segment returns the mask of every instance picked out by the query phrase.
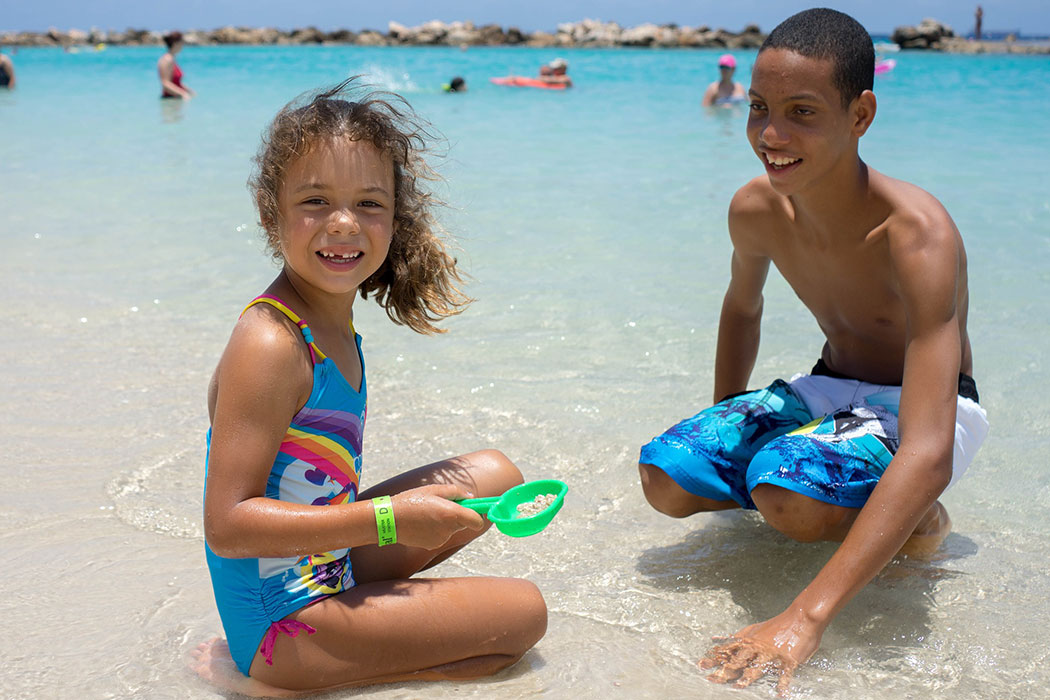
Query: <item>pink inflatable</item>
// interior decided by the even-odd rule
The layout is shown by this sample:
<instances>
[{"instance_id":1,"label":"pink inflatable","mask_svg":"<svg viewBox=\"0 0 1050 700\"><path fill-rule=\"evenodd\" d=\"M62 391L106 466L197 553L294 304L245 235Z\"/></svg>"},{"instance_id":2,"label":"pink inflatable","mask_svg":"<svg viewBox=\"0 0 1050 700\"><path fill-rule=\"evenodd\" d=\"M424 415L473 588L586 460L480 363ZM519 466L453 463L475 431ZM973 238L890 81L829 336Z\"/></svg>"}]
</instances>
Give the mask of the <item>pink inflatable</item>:
<instances>
[{"instance_id":1,"label":"pink inflatable","mask_svg":"<svg viewBox=\"0 0 1050 700\"><path fill-rule=\"evenodd\" d=\"M887 59L883 60L877 60L875 65L874 72L877 75L886 73L890 71L895 67L896 63L895 59Z\"/></svg>"},{"instance_id":2,"label":"pink inflatable","mask_svg":"<svg viewBox=\"0 0 1050 700\"><path fill-rule=\"evenodd\" d=\"M526 87L559 90L564 90L567 86L561 83L551 83L535 78L519 76L508 76L506 77L496 77L489 79L492 84L515 87Z\"/></svg>"}]
</instances>

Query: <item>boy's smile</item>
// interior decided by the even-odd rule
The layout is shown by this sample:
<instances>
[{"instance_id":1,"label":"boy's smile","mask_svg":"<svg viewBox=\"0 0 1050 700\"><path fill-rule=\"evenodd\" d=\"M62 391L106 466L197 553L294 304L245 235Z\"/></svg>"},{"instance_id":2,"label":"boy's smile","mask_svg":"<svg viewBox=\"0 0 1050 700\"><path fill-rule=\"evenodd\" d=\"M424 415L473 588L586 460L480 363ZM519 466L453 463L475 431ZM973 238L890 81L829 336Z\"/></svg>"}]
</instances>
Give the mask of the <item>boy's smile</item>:
<instances>
[{"instance_id":1,"label":"boy's smile","mask_svg":"<svg viewBox=\"0 0 1050 700\"><path fill-rule=\"evenodd\" d=\"M839 177L837 170L856 156L855 143L870 122L870 117L858 119L859 100L853 100L848 108L843 108L841 94L833 81L833 61L808 57L786 49L767 49L759 54L754 67L749 95L751 101L747 132L751 146L762 162L773 188L785 197L806 190L811 186L826 182L827 177ZM871 117L874 113L873 96L866 92L871 98Z\"/></svg>"}]
</instances>

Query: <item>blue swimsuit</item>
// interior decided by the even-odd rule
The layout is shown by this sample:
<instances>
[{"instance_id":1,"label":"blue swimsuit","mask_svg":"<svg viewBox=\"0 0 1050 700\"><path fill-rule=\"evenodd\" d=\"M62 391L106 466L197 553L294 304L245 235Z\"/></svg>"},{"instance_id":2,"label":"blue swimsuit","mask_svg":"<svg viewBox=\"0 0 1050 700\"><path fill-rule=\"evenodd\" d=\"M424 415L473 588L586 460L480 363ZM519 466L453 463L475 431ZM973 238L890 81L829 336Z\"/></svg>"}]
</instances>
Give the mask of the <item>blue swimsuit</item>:
<instances>
[{"instance_id":1,"label":"blue swimsuit","mask_svg":"<svg viewBox=\"0 0 1050 700\"><path fill-rule=\"evenodd\" d=\"M277 298L263 295L248 304L267 303L277 308L299 326L313 358L313 387L307 402L291 421L270 471L265 494L267 498L319 506L354 502L357 496L361 464L362 439L366 413L366 391L360 335L354 334L362 364L361 391L354 391L333 362L316 347L307 324ZM313 633L308 625L283 618L304 607L354 586L348 548L301 557L273 558L227 558L216 555L206 543L206 553L216 601L234 662L246 676L260 645L268 663L272 663L272 646L279 632L295 636L301 629ZM211 430L207 436L210 454Z\"/></svg>"}]
</instances>

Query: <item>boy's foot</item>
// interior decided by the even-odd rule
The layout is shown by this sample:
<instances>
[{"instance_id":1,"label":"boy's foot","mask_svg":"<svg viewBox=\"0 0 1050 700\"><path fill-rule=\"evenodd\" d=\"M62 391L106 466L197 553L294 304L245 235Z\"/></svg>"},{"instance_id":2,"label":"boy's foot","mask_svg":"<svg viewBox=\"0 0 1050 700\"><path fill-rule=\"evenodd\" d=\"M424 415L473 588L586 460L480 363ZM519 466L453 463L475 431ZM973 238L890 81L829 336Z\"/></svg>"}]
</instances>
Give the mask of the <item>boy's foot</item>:
<instances>
[{"instance_id":1,"label":"boy's foot","mask_svg":"<svg viewBox=\"0 0 1050 700\"><path fill-rule=\"evenodd\" d=\"M302 693L272 686L244 675L238 670L231 656L226 640L216 637L200 644L191 654L190 668L206 681L218 686L249 697L275 697L279 698L300 697Z\"/></svg>"},{"instance_id":2,"label":"boy's foot","mask_svg":"<svg viewBox=\"0 0 1050 700\"><path fill-rule=\"evenodd\" d=\"M913 533L901 548L899 554L913 557L917 556L922 557L932 555L939 547L951 530L951 520L943 505L938 500L922 518Z\"/></svg>"}]
</instances>

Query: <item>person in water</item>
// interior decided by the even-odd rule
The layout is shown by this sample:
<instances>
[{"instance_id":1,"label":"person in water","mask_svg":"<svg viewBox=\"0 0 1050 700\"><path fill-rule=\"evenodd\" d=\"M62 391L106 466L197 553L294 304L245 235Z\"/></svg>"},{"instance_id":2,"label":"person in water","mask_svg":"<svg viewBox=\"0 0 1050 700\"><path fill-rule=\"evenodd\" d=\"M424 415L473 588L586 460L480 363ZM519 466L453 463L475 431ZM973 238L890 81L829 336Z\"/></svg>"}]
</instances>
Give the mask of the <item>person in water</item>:
<instances>
[{"instance_id":1,"label":"person in water","mask_svg":"<svg viewBox=\"0 0 1050 700\"><path fill-rule=\"evenodd\" d=\"M443 89L447 92L453 93L460 92L467 92L467 85L465 79L460 76L456 76L447 84L443 85Z\"/></svg>"},{"instance_id":2,"label":"person in water","mask_svg":"<svg viewBox=\"0 0 1050 700\"><path fill-rule=\"evenodd\" d=\"M746 686L768 673L780 674L779 687L785 691L796 668L813 654L834 617L897 553L925 555L937 549L950 530L950 518L937 498L964 473L988 432L987 415L978 403L968 325L967 257L960 233L940 202L924 190L876 171L859 157L858 142L875 119L874 52L869 32L849 16L826 8L796 13L774 29L760 48L752 73L747 136L766 173L741 187L730 203L731 277L722 305L715 360L714 405L674 426L642 448L639 465L643 493L655 510L676 518L733 508L756 509L773 528L800 542L827 540L841 543L825 566L780 615L745 627L711 650L700 663L712 681ZM748 388L759 347L764 285L773 264L814 317L825 338L814 369L755 391Z\"/></svg>"},{"instance_id":3,"label":"person in water","mask_svg":"<svg viewBox=\"0 0 1050 700\"><path fill-rule=\"evenodd\" d=\"M746 91L743 85L733 79L736 67L736 59L728 53L721 56L718 61L720 80L710 83L702 99L702 106L706 107L719 106L728 106L746 101Z\"/></svg>"},{"instance_id":4,"label":"person in water","mask_svg":"<svg viewBox=\"0 0 1050 700\"><path fill-rule=\"evenodd\" d=\"M12 59L4 53L0 52L0 88L14 89L16 81L14 65Z\"/></svg>"},{"instance_id":5,"label":"person in water","mask_svg":"<svg viewBox=\"0 0 1050 700\"><path fill-rule=\"evenodd\" d=\"M470 300L459 289L461 278L441 236L421 181L437 177L423 158L427 128L400 97L354 89L350 81L280 110L265 136L250 184L270 251L284 265L274 281L242 312L208 387L209 429L204 510L206 554L217 606L228 641L212 640L196 649L196 669L202 676L246 695L280 694L402 681L463 680L491 675L517 662L546 633L547 609L539 589L526 579L486 577L415 578L415 574L445 560L487 531L489 521L455 500L494 496L524 481L518 468L500 451L487 449L438 461L362 489L362 444L368 399L361 339L352 320L355 297L374 297L394 322L421 333L440 332L435 323L462 310Z\"/></svg>"},{"instance_id":6,"label":"person in water","mask_svg":"<svg viewBox=\"0 0 1050 700\"><path fill-rule=\"evenodd\" d=\"M163 37L167 50L158 61L157 68L162 88L162 98L174 98L189 99L195 95L194 91L182 84L183 73L176 61L176 56L182 49L184 45L184 38L182 33L174 30Z\"/></svg>"},{"instance_id":7,"label":"person in water","mask_svg":"<svg viewBox=\"0 0 1050 700\"><path fill-rule=\"evenodd\" d=\"M562 84L568 87L572 86L572 79L567 75L568 65L567 61L561 58L557 58L544 66L540 69L539 79L546 83L555 84Z\"/></svg>"}]
</instances>

